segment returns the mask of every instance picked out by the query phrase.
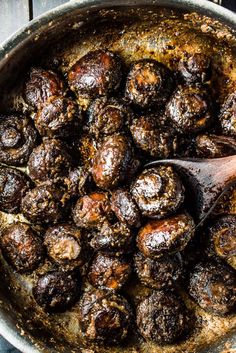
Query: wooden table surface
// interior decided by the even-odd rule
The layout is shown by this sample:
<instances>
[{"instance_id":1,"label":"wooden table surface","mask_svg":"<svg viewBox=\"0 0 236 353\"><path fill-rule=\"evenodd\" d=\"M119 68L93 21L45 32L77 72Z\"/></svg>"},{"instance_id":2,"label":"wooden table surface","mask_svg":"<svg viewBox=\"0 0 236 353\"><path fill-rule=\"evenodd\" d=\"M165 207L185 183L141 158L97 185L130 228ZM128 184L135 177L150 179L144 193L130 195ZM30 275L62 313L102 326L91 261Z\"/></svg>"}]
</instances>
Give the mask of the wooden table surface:
<instances>
[{"instance_id":1,"label":"wooden table surface","mask_svg":"<svg viewBox=\"0 0 236 353\"><path fill-rule=\"evenodd\" d=\"M13 33L28 22L34 18L49 10L69 1L67 0L0 0L0 43L9 37ZM13 347L6 341L0 337L0 353L21 353ZM209 0L215 2L221 2L222 5L232 10L236 11L236 0Z\"/></svg>"}]
</instances>

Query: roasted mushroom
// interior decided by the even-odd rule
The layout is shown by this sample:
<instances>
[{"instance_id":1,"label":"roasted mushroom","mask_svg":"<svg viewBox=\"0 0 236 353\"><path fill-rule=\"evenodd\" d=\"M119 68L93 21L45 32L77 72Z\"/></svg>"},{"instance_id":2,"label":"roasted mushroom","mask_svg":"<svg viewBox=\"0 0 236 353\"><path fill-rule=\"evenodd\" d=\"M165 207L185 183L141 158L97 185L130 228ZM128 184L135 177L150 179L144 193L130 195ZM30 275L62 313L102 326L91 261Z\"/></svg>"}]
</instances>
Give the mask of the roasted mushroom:
<instances>
[{"instance_id":1,"label":"roasted mushroom","mask_svg":"<svg viewBox=\"0 0 236 353\"><path fill-rule=\"evenodd\" d=\"M98 147L98 145L97 140L90 134L86 133L81 136L79 141L78 144L78 149L80 154L81 162L84 166L90 168L96 155Z\"/></svg>"},{"instance_id":2,"label":"roasted mushroom","mask_svg":"<svg viewBox=\"0 0 236 353\"><path fill-rule=\"evenodd\" d=\"M203 135L198 135L195 140L195 147L198 157L203 158L219 158L229 156L235 154L236 154L236 142L234 138L226 136L221 136L210 134L205 134Z\"/></svg>"},{"instance_id":3,"label":"roasted mushroom","mask_svg":"<svg viewBox=\"0 0 236 353\"><path fill-rule=\"evenodd\" d=\"M180 338L186 330L187 319L188 320L185 306L181 299L173 292L156 291L148 297L143 300L137 307L136 313L137 317L137 326L142 336L147 340L149 340L159 344L168 344L173 342Z\"/></svg>"},{"instance_id":4,"label":"roasted mushroom","mask_svg":"<svg viewBox=\"0 0 236 353\"><path fill-rule=\"evenodd\" d=\"M200 131L205 130L210 124L212 120L211 103L209 98L209 94L207 90L204 86L194 85L189 86L178 86L176 90L171 97L166 107L166 114L169 119L173 124L179 132L186 134L191 133L196 133Z\"/></svg>"},{"instance_id":5,"label":"roasted mushroom","mask_svg":"<svg viewBox=\"0 0 236 353\"><path fill-rule=\"evenodd\" d=\"M196 264L190 276L189 293L195 300L204 310L212 312L218 315L224 315L231 311L235 307L236 301L236 280L235 273L227 266L222 263L211 261Z\"/></svg>"},{"instance_id":6,"label":"roasted mushroom","mask_svg":"<svg viewBox=\"0 0 236 353\"><path fill-rule=\"evenodd\" d=\"M185 82L189 84L196 83L204 83L208 81L211 77L211 71L210 58L206 55L202 53L196 53L192 55L184 58L180 60L179 64L178 69Z\"/></svg>"},{"instance_id":7,"label":"roasted mushroom","mask_svg":"<svg viewBox=\"0 0 236 353\"><path fill-rule=\"evenodd\" d=\"M111 208L114 212L119 221L127 224L128 226L133 227L139 227L141 223L141 217L140 212L138 208L129 191L128 191L124 189L118 189L114 191L113 191L111 199Z\"/></svg>"},{"instance_id":8,"label":"roasted mushroom","mask_svg":"<svg viewBox=\"0 0 236 353\"><path fill-rule=\"evenodd\" d=\"M55 262L63 266L75 267L82 265L84 261L84 257L81 231L73 225L64 223L66 224L59 224L49 227L46 232L45 236L44 241L49 257Z\"/></svg>"},{"instance_id":9,"label":"roasted mushroom","mask_svg":"<svg viewBox=\"0 0 236 353\"><path fill-rule=\"evenodd\" d=\"M221 124L222 132L227 135L236 136L236 93L231 93L226 99L223 105L222 105L220 113L219 118Z\"/></svg>"},{"instance_id":10,"label":"roasted mushroom","mask_svg":"<svg viewBox=\"0 0 236 353\"><path fill-rule=\"evenodd\" d=\"M143 215L152 218L163 218L172 213L176 211L180 207L183 202L184 198L184 188L178 176L175 172L171 166L161 165L157 167L144 170L131 185L131 192L137 204Z\"/></svg>"},{"instance_id":11,"label":"roasted mushroom","mask_svg":"<svg viewBox=\"0 0 236 353\"><path fill-rule=\"evenodd\" d=\"M107 99L106 97L102 97L95 100L89 109L88 126L89 132L97 138L101 136L111 135L117 132L120 132L125 125L130 122L132 116L132 112L128 105L120 100L113 98Z\"/></svg>"},{"instance_id":12,"label":"roasted mushroom","mask_svg":"<svg viewBox=\"0 0 236 353\"><path fill-rule=\"evenodd\" d=\"M63 95L64 86L62 81L56 73L50 70L45 70L41 68L31 68L29 75L29 78L25 85L25 97L28 104L39 109L50 97Z\"/></svg>"},{"instance_id":13,"label":"roasted mushroom","mask_svg":"<svg viewBox=\"0 0 236 353\"><path fill-rule=\"evenodd\" d=\"M0 210L7 213L17 213L20 211L20 207L22 198L27 192L30 188L31 184L29 179L26 174L16 169L1 166L0 169Z\"/></svg>"},{"instance_id":14,"label":"roasted mushroom","mask_svg":"<svg viewBox=\"0 0 236 353\"><path fill-rule=\"evenodd\" d=\"M235 258L236 261L236 215L227 215L217 219L212 225L208 228L207 233L210 239L210 244L216 254L223 259L228 260Z\"/></svg>"},{"instance_id":15,"label":"roasted mushroom","mask_svg":"<svg viewBox=\"0 0 236 353\"><path fill-rule=\"evenodd\" d=\"M109 216L111 214L111 210L109 201L108 194L103 192L95 192L88 195L83 196L78 199L75 206L73 210L73 217L75 224L79 227L87 228L89 229L96 228L100 227L103 223Z\"/></svg>"},{"instance_id":16,"label":"roasted mushroom","mask_svg":"<svg viewBox=\"0 0 236 353\"><path fill-rule=\"evenodd\" d=\"M98 251L98 250L102 251L109 252L116 254L128 253L132 250L133 238L133 234L129 228L125 224L121 223L109 224L108 222L104 222L102 226L97 233L95 233L90 243L93 248Z\"/></svg>"},{"instance_id":17,"label":"roasted mushroom","mask_svg":"<svg viewBox=\"0 0 236 353\"><path fill-rule=\"evenodd\" d=\"M36 183L40 183L48 180L49 179L53 181L59 180L60 179L67 175L72 164L72 160L67 150L66 145L59 140L55 139L44 139L44 141L37 147L33 151L30 156L28 163L29 175L32 180Z\"/></svg>"},{"instance_id":18,"label":"roasted mushroom","mask_svg":"<svg viewBox=\"0 0 236 353\"><path fill-rule=\"evenodd\" d=\"M79 298L80 290L80 280L78 272L69 272L56 271L52 272L49 272L40 277L37 282L32 289L34 298L38 305L42 307L45 311L49 312L63 312L70 308Z\"/></svg>"},{"instance_id":19,"label":"roasted mushroom","mask_svg":"<svg viewBox=\"0 0 236 353\"><path fill-rule=\"evenodd\" d=\"M123 256L114 256L111 254L107 254L97 253L93 259L88 272L88 279L91 284L95 287L100 289L115 290L113 291L120 289L125 283L128 279L131 272L131 265L127 258Z\"/></svg>"},{"instance_id":20,"label":"roasted mushroom","mask_svg":"<svg viewBox=\"0 0 236 353\"><path fill-rule=\"evenodd\" d=\"M142 253L137 253L134 258L134 266L138 277L141 282L146 286L157 290L174 287L175 285L180 279L183 272L183 264L181 256L179 253L170 256L166 256L159 259L153 259L145 257Z\"/></svg>"},{"instance_id":21,"label":"roasted mushroom","mask_svg":"<svg viewBox=\"0 0 236 353\"><path fill-rule=\"evenodd\" d=\"M80 301L79 306L79 319L80 325L84 339L89 342L94 342L100 344L120 344L128 335L132 326L132 318L133 320L132 310L126 299L120 295L115 294L110 291L95 290L91 292L85 292Z\"/></svg>"},{"instance_id":22,"label":"roasted mushroom","mask_svg":"<svg viewBox=\"0 0 236 353\"><path fill-rule=\"evenodd\" d=\"M166 67L162 64L155 60L149 59L145 59L137 62L132 65L128 74L126 84L125 95L128 100L132 103L142 108L146 108L157 104L162 105L166 102L174 87L171 71Z\"/></svg>"},{"instance_id":23,"label":"roasted mushroom","mask_svg":"<svg viewBox=\"0 0 236 353\"><path fill-rule=\"evenodd\" d=\"M67 191L68 197L77 197L82 194L84 194L86 190L86 186L90 185L89 184L89 174L87 170L86 172L86 169L82 167L78 167L71 170L68 175L64 180L64 183L66 187Z\"/></svg>"},{"instance_id":24,"label":"roasted mushroom","mask_svg":"<svg viewBox=\"0 0 236 353\"><path fill-rule=\"evenodd\" d=\"M31 227L29 224L17 222L8 226L2 230L0 239L1 247L3 255L6 259L17 271L22 272L31 272L38 267L43 258L44 252L42 239L40 237Z\"/></svg>"},{"instance_id":25,"label":"roasted mushroom","mask_svg":"<svg viewBox=\"0 0 236 353\"><path fill-rule=\"evenodd\" d=\"M158 258L165 255L174 253L183 250L194 234L195 229L194 222L191 216L186 213L182 213L162 220L156 220L150 221L144 226L140 230L137 237L137 245L139 249L145 256L153 258Z\"/></svg>"},{"instance_id":26,"label":"roasted mushroom","mask_svg":"<svg viewBox=\"0 0 236 353\"><path fill-rule=\"evenodd\" d=\"M52 137L67 137L77 135L79 134L79 129L81 125L82 118L80 110L78 106L72 99L61 96L57 97L53 97L48 100L37 113L34 119L35 125L39 132L43 136Z\"/></svg>"},{"instance_id":27,"label":"roasted mushroom","mask_svg":"<svg viewBox=\"0 0 236 353\"><path fill-rule=\"evenodd\" d=\"M36 144L37 137L37 133L30 121L27 117L20 115L0 115L0 162L5 163L10 165L19 166L25 164L28 160L31 153Z\"/></svg>"},{"instance_id":28,"label":"roasted mushroom","mask_svg":"<svg viewBox=\"0 0 236 353\"><path fill-rule=\"evenodd\" d=\"M120 84L121 79L122 75L121 70L121 62L119 58L116 54L111 52L107 50L94 50L96 51L91 51L81 58L73 65L68 74L68 80L71 90L75 92L79 97L90 98L98 96L103 96L117 90Z\"/></svg>"},{"instance_id":29,"label":"roasted mushroom","mask_svg":"<svg viewBox=\"0 0 236 353\"><path fill-rule=\"evenodd\" d=\"M98 150L92 166L92 175L95 182L98 187L104 189L111 189L115 187L124 181L128 171L129 171L132 164L133 157L133 153L131 144L129 140L126 136L119 134L115 134L106 138Z\"/></svg>"},{"instance_id":30,"label":"roasted mushroom","mask_svg":"<svg viewBox=\"0 0 236 353\"><path fill-rule=\"evenodd\" d=\"M167 158L173 154L175 149L175 138L172 130L169 128L160 127L160 122L157 116L141 116L141 117L134 119L130 125L130 129L135 145L143 151L150 155L151 157L160 158Z\"/></svg>"},{"instance_id":31,"label":"roasted mushroom","mask_svg":"<svg viewBox=\"0 0 236 353\"><path fill-rule=\"evenodd\" d=\"M42 184L27 192L22 201L21 206L23 215L30 221L34 223L44 224L45 223L50 223L54 224L61 220L65 214L65 210L63 210L63 205L62 201L63 193L61 189L57 185L47 184Z\"/></svg>"}]
</instances>

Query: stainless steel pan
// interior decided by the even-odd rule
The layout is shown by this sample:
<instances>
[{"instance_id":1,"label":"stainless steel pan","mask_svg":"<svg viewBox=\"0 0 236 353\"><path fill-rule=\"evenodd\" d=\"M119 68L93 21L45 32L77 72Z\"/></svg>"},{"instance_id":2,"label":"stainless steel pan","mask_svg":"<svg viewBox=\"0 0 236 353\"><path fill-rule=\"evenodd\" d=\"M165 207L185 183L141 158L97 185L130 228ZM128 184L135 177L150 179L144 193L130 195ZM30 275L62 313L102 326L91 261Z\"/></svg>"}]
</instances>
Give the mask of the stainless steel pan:
<instances>
[{"instance_id":1,"label":"stainless steel pan","mask_svg":"<svg viewBox=\"0 0 236 353\"><path fill-rule=\"evenodd\" d=\"M204 0L83 0L78 1L72 1L51 11L36 19L15 34L0 47L0 111L7 109L12 105L21 103L14 103L9 94L13 88L20 86L21 79L29 66L45 53L50 57L59 43L69 44L71 38L79 37L81 32L86 33L87 29L98 26L103 26L108 22L111 28L118 31L122 22L132 24L135 20L140 21L144 17L146 22L161 12L161 8L176 9L181 12L190 12L194 11L222 22L216 31L225 30L226 39L232 40L227 37L227 29L224 25L229 26L231 30L236 30L236 15L229 11L219 6ZM27 293L21 296L19 291L13 294L13 288L9 286L9 277L12 282L14 275L9 275L8 270L1 264L0 271L0 278L1 282L0 289L0 333L15 346L25 353L35 353L40 351L51 352L72 352L73 348L63 342L63 337L51 337L45 320L44 325L36 326L37 317L32 325L31 317L37 315L33 308L28 303ZM236 333L230 332L203 350L207 352L233 352L233 346L236 342ZM71 49L63 56L62 71L73 61L73 53ZM138 47L134 53L126 52L126 60L128 61L143 54ZM100 42L88 41L90 47L96 47ZM115 45L121 51L120 43L118 40ZM130 348L126 352L139 352ZM155 352L147 347L146 352ZM83 46L79 52L80 56L83 52ZM97 35L94 31L94 37L101 38ZM189 349L182 352L193 352ZM56 60L61 60L60 55ZM232 348L227 351L227 346ZM221 35L218 39L223 40ZM233 40L232 46L236 45ZM20 281L25 281L21 277ZM71 55L72 60L68 59ZM217 42L217 33L215 38ZM223 90L220 95L224 94Z\"/></svg>"}]
</instances>

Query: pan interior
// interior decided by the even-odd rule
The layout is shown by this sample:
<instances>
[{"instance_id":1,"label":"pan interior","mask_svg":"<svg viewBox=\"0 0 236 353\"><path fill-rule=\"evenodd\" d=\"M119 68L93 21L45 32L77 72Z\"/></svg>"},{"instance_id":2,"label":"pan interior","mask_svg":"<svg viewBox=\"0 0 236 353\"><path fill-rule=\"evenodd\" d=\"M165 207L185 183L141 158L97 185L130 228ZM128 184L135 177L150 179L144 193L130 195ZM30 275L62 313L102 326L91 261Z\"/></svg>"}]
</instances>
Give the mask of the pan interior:
<instances>
[{"instance_id":1,"label":"pan interior","mask_svg":"<svg viewBox=\"0 0 236 353\"><path fill-rule=\"evenodd\" d=\"M186 53L192 53L201 52L208 53L212 60L214 78L212 82L211 90L216 103L221 103L226 95L236 89L236 39L233 32L226 26L214 20L197 14L152 7L138 8L125 8L121 7L116 9L90 10L91 14L82 9L74 11L47 24L42 23L41 28L36 32L28 33L28 37L12 51L9 56L4 58L0 67L0 112L23 111L27 108L23 99L22 90L25 75L31 65L39 65L46 68L59 68L64 75L77 59L85 54L90 50L101 48L107 48L118 53L123 59L125 68L134 60L145 58L151 58L156 59L164 63L174 70L180 58ZM236 326L236 315L225 318L214 316L197 307L185 296L186 303L196 318L193 333L183 341L173 345L162 347L140 341L136 333L127 346L118 348L101 348L93 350L85 350L81 348L78 318L76 304L71 310L61 314L47 315L36 306L31 293L32 285L39 275L52 268L50 261L45 263L32 274L27 276L16 274L1 258L0 275L1 282L0 295L0 304L2 312L19 331L31 340L40 351L47 352L124 352L171 353L207 351L220 352L223 344L232 344L232 331ZM148 290L135 283L130 283L126 289L132 301L136 301L143 295L147 294ZM13 216L1 213L0 218L1 228L17 219L24 220L22 215Z\"/></svg>"}]
</instances>

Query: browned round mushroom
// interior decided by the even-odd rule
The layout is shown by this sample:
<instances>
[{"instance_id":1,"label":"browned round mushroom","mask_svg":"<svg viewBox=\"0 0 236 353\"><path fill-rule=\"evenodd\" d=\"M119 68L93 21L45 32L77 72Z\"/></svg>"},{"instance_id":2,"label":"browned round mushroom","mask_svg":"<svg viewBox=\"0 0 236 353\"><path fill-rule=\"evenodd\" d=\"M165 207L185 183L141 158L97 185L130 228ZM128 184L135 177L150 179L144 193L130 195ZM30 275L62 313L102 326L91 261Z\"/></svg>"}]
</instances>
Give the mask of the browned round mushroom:
<instances>
[{"instance_id":1,"label":"browned round mushroom","mask_svg":"<svg viewBox=\"0 0 236 353\"><path fill-rule=\"evenodd\" d=\"M1 166L0 169L0 210L4 212L11 213L18 213L20 210L21 201L24 196L30 188L31 184L29 179L26 174L16 169Z\"/></svg>"},{"instance_id":2,"label":"browned round mushroom","mask_svg":"<svg viewBox=\"0 0 236 353\"><path fill-rule=\"evenodd\" d=\"M119 134L115 134L106 138L98 150L92 166L92 175L95 182L98 187L104 189L112 189L125 180L127 173L130 169L131 164L132 166L133 153L131 144L129 140L126 136Z\"/></svg>"},{"instance_id":3,"label":"browned round mushroom","mask_svg":"<svg viewBox=\"0 0 236 353\"><path fill-rule=\"evenodd\" d=\"M79 108L75 102L72 99L61 96L57 97L54 96L47 101L37 113L34 119L35 125L39 132L43 136L52 137L67 137L77 135L81 126L82 116Z\"/></svg>"},{"instance_id":4,"label":"browned round mushroom","mask_svg":"<svg viewBox=\"0 0 236 353\"><path fill-rule=\"evenodd\" d=\"M137 317L137 326L142 336L147 340L149 340L159 344L166 344L174 342L185 332L187 323L187 317L185 305L179 297L175 293L159 291L156 291L148 297L143 300L137 307L136 313Z\"/></svg>"},{"instance_id":5,"label":"browned round mushroom","mask_svg":"<svg viewBox=\"0 0 236 353\"><path fill-rule=\"evenodd\" d=\"M3 229L0 240L3 255L6 259L17 271L22 272L32 272L39 265L43 258L44 252L43 243L40 237L28 224L24 223L17 222L17 223L12 224Z\"/></svg>"},{"instance_id":6,"label":"browned round mushroom","mask_svg":"<svg viewBox=\"0 0 236 353\"><path fill-rule=\"evenodd\" d=\"M27 192L22 201L21 206L23 215L30 221L36 223L42 224L47 223L56 223L62 219L65 212L63 209L62 199L63 193L61 189L57 185L47 184L42 184Z\"/></svg>"},{"instance_id":7,"label":"browned round mushroom","mask_svg":"<svg viewBox=\"0 0 236 353\"><path fill-rule=\"evenodd\" d=\"M191 133L196 133L200 131L205 130L210 124L212 120L211 103L209 97L209 93L204 86L194 85L189 86L179 86L173 94L170 99L166 107L166 115L175 126L179 132L186 134Z\"/></svg>"},{"instance_id":8,"label":"browned round mushroom","mask_svg":"<svg viewBox=\"0 0 236 353\"><path fill-rule=\"evenodd\" d=\"M180 207L183 202L184 198L184 188L178 176L175 172L171 166L160 165L160 166L153 168L148 169L143 171L131 185L131 192L137 204L143 215L152 218L162 218L176 211Z\"/></svg>"},{"instance_id":9,"label":"browned round mushroom","mask_svg":"<svg viewBox=\"0 0 236 353\"><path fill-rule=\"evenodd\" d=\"M219 158L229 156L235 154L236 154L236 142L234 138L227 136L222 136L210 134L205 134L201 135L198 135L195 140L194 146L196 150L198 157L205 158Z\"/></svg>"},{"instance_id":10,"label":"browned round mushroom","mask_svg":"<svg viewBox=\"0 0 236 353\"><path fill-rule=\"evenodd\" d=\"M128 105L122 101L115 98L106 99L106 97L102 97L95 100L89 109L89 113L88 124L89 132L97 138L100 136L104 136L111 135L117 132L120 132L125 125L130 122L132 116L132 112Z\"/></svg>"},{"instance_id":11,"label":"browned round mushroom","mask_svg":"<svg viewBox=\"0 0 236 353\"><path fill-rule=\"evenodd\" d=\"M227 135L236 136L236 93L234 92L229 95L226 99L223 105L222 105L219 117L220 122L223 133Z\"/></svg>"},{"instance_id":12,"label":"browned round mushroom","mask_svg":"<svg viewBox=\"0 0 236 353\"><path fill-rule=\"evenodd\" d=\"M158 290L168 288L172 288L180 279L183 272L183 264L182 259L180 253L174 254L170 256L166 256L159 259L153 259L145 257L142 253L137 253L134 258L134 264L136 272L140 281L146 286Z\"/></svg>"},{"instance_id":13,"label":"browned round mushroom","mask_svg":"<svg viewBox=\"0 0 236 353\"><path fill-rule=\"evenodd\" d=\"M186 213L182 213L162 220L156 220L150 221L144 226L140 230L137 237L137 245L139 249L145 256L153 258L158 258L165 255L177 252L183 250L191 238L193 237L195 229L194 222L191 216Z\"/></svg>"},{"instance_id":14,"label":"browned round mushroom","mask_svg":"<svg viewBox=\"0 0 236 353\"><path fill-rule=\"evenodd\" d=\"M79 227L87 228L89 229L96 228L100 227L107 218L109 218L109 213L110 215L111 211L108 195L107 193L99 192L95 192L88 195L83 196L78 199L75 206L73 210L73 217L75 224Z\"/></svg>"},{"instance_id":15,"label":"browned round mushroom","mask_svg":"<svg viewBox=\"0 0 236 353\"><path fill-rule=\"evenodd\" d=\"M233 259L236 260L236 215L228 215L218 218L207 230L207 232L210 240L210 244L213 248L214 253L223 259L231 262Z\"/></svg>"},{"instance_id":16,"label":"browned round mushroom","mask_svg":"<svg viewBox=\"0 0 236 353\"><path fill-rule=\"evenodd\" d=\"M133 233L125 224L121 223L109 224L108 222L104 222L102 226L97 233L95 233L90 243L91 246L97 251L101 251L113 253L118 255L123 253L127 253L132 250L133 240Z\"/></svg>"},{"instance_id":17,"label":"browned round mushroom","mask_svg":"<svg viewBox=\"0 0 236 353\"><path fill-rule=\"evenodd\" d=\"M66 145L59 140L55 139L44 139L41 145L35 148L31 154L28 163L29 175L32 180L36 183L40 183L49 180L55 181L63 177L68 173L70 168L72 164L72 159L67 150Z\"/></svg>"},{"instance_id":18,"label":"browned round mushroom","mask_svg":"<svg viewBox=\"0 0 236 353\"><path fill-rule=\"evenodd\" d=\"M180 73L182 76L185 82L190 84L193 83L204 83L208 81L211 77L211 71L210 60L209 56L206 55L202 53L194 53L193 55L186 57L188 58L185 57L181 60L180 60L178 68Z\"/></svg>"},{"instance_id":19,"label":"browned round mushroom","mask_svg":"<svg viewBox=\"0 0 236 353\"><path fill-rule=\"evenodd\" d=\"M88 279L91 284L96 288L112 290L114 291L120 289L125 283L128 279L131 272L131 265L128 260L123 256L116 256L109 254L97 253L93 259L88 272Z\"/></svg>"},{"instance_id":20,"label":"browned round mushroom","mask_svg":"<svg viewBox=\"0 0 236 353\"><path fill-rule=\"evenodd\" d=\"M63 95L63 82L56 73L50 70L45 70L41 68L31 68L29 75L29 78L25 85L25 97L28 104L39 109L50 97Z\"/></svg>"},{"instance_id":21,"label":"browned round mushroom","mask_svg":"<svg viewBox=\"0 0 236 353\"><path fill-rule=\"evenodd\" d=\"M96 290L91 292L85 292L80 301L79 306L79 319L80 325L84 339L89 342L94 342L100 344L120 344L128 335L132 326L132 318L133 320L132 310L126 299L120 295L112 293L111 291Z\"/></svg>"},{"instance_id":22,"label":"browned round mushroom","mask_svg":"<svg viewBox=\"0 0 236 353\"><path fill-rule=\"evenodd\" d=\"M206 310L214 313L218 315L224 315L231 311L235 307L236 303L236 277L234 272L227 266L222 263L211 261L200 263L193 269L190 278L190 283L189 290L190 294L202 308Z\"/></svg>"},{"instance_id":23,"label":"browned round mushroom","mask_svg":"<svg viewBox=\"0 0 236 353\"><path fill-rule=\"evenodd\" d=\"M117 189L112 193L111 202L111 207L120 222L126 223L128 226L133 227L139 227L141 223L141 217L140 212L130 192L124 189Z\"/></svg>"},{"instance_id":24,"label":"browned round mushroom","mask_svg":"<svg viewBox=\"0 0 236 353\"><path fill-rule=\"evenodd\" d=\"M55 312L63 312L70 308L79 298L80 290L80 279L78 273L70 272L55 271L53 272L49 272L45 274L39 278L36 284L33 288L33 295L36 302L46 311L50 313Z\"/></svg>"},{"instance_id":25,"label":"browned round mushroom","mask_svg":"<svg viewBox=\"0 0 236 353\"><path fill-rule=\"evenodd\" d=\"M130 129L135 145L142 150L147 153L152 157L159 158L167 158L173 154L175 150L176 139L172 129L160 126L160 119L158 119L158 116L141 116L140 118L134 119L130 125Z\"/></svg>"},{"instance_id":26,"label":"browned round mushroom","mask_svg":"<svg viewBox=\"0 0 236 353\"><path fill-rule=\"evenodd\" d=\"M49 227L46 232L45 236L44 241L49 257L54 261L59 264L63 266L69 266L70 268L82 265L84 261L84 256L81 235L81 231L73 225L64 223L66 224L59 224Z\"/></svg>"},{"instance_id":27,"label":"browned round mushroom","mask_svg":"<svg viewBox=\"0 0 236 353\"><path fill-rule=\"evenodd\" d=\"M20 115L0 115L0 162L5 163L10 165L19 166L25 164L28 160L31 153L36 144L37 137L37 133L35 129L28 118L24 116Z\"/></svg>"},{"instance_id":28,"label":"browned round mushroom","mask_svg":"<svg viewBox=\"0 0 236 353\"><path fill-rule=\"evenodd\" d=\"M119 87L121 79L121 62L119 58L116 54L111 52L107 50L94 50L96 51L91 51L81 58L73 65L68 74L68 79L71 90L75 92L78 96L88 98L99 96L103 96L114 91Z\"/></svg>"},{"instance_id":29,"label":"browned round mushroom","mask_svg":"<svg viewBox=\"0 0 236 353\"><path fill-rule=\"evenodd\" d=\"M158 104L164 104L169 96L174 87L173 83L172 74L170 70L162 64L155 60L149 59L145 59L137 62L132 65L128 74L126 85L126 90L125 92L126 98L130 100L130 102L143 108L149 107Z\"/></svg>"}]
</instances>

